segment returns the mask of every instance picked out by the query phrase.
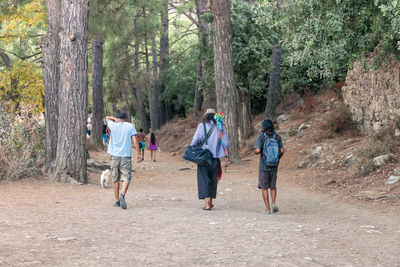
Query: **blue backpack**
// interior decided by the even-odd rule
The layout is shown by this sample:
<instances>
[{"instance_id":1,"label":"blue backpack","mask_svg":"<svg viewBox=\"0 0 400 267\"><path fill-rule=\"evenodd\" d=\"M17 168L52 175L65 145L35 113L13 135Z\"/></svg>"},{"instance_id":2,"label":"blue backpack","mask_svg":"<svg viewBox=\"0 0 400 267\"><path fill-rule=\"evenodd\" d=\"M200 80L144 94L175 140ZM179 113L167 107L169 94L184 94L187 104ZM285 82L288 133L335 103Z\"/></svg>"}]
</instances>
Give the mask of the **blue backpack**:
<instances>
[{"instance_id":1,"label":"blue backpack","mask_svg":"<svg viewBox=\"0 0 400 267\"><path fill-rule=\"evenodd\" d=\"M272 138L268 137L264 132L264 138L266 139L263 146L262 157L261 157L263 162L265 166L270 167L274 167L278 166L279 160L279 156L280 152L279 149L279 145L276 139L276 135L275 132Z\"/></svg>"}]
</instances>

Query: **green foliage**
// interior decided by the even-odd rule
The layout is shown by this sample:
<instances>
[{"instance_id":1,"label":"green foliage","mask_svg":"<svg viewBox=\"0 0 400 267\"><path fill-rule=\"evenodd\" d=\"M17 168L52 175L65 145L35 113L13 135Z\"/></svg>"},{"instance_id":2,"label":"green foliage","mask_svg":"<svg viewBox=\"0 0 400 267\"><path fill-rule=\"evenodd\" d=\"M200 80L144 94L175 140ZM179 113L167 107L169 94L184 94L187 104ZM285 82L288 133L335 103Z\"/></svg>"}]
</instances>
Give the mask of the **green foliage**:
<instances>
[{"instance_id":1,"label":"green foliage","mask_svg":"<svg viewBox=\"0 0 400 267\"><path fill-rule=\"evenodd\" d=\"M239 1L232 4L232 13L231 17L232 23L232 46L234 70L236 85L239 92L247 94L252 97L265 99L265 91L268 86L268 77L270 65L271 46L269 40L271 36L268 26L268 21L262 19L263 14L267 13L266 6L252 6L243 1ZM278 41L274 40L275 44Z\"/></svg>"},{"instance_id":2,"label":"green foliage","mask_svg":"<svg viewBox=\"0 0 400 267\"><path fill-rule=\"evenodd\" d=\"M381 50L383 51L385 55L394 54L398 58L400 54L400 1L396 0L389 1L381 0L375 0L375 5L378 6L387 22L387 27L385 29L382 42L380 46Z\"/></svg>"},{"instance_id":3,"label":"green foliage","mask_svg":"<svg viewBox=\"0 0 400 267\"><path fill-rule=\"evenodd\" d=\"M170 104L172 104L174 109L174 115L183 116L193 107L194 95L194 89L196 85L198 58L199 59L197 46L192 45L188 50L181 54L171 56L171 66L166 76L166 89L162 95L162 99Z\"/></svg>"},{"instance_id":4,"label":"green foliage","mask_svg":"<svg viewBox=\"0 0 400 267\"><path fill-rule=\"evenodd\" d=\"M347 71L351 66L353 60L359 58L363 51L372 51L379 43L388 26L387 20L384 19L380 10L372 1L366 0L333 1L327 0L313 0L307 1L293 0L289 0L284 7L282 17L285 22L285 44L288 50L288 61L291 66L300 66L306 70L306 78L310 81L325 81L330 82L341 81L345 78Z\"/></svg>"}]
</instances>

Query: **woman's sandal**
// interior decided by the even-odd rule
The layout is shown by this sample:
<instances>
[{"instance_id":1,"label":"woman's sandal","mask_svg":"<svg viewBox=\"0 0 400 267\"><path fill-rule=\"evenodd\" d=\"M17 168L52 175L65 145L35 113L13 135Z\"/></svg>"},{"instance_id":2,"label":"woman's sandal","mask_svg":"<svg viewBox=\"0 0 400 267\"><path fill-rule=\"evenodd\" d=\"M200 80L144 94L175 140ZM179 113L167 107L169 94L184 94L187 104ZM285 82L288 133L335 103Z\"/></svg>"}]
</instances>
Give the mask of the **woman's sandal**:
<instances>
[{"instance_id":1,"label":"woman's sandal","mask_svg":"<svg viewBox=\"0 0 400 267\"><path fill-rule=\"evenodd\" d=\"M211 211L212 208L208 208L204 207L202 209L207 211Z\"/></svg>"}]
</instances>

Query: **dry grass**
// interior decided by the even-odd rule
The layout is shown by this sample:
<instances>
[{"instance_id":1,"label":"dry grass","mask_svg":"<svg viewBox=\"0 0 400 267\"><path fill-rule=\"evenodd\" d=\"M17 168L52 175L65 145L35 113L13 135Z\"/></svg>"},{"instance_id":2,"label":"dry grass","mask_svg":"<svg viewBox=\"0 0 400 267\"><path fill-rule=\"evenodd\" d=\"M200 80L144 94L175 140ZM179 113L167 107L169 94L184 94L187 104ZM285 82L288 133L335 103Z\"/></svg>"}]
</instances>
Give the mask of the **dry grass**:
<instances>
[{"instance_id":1,"label":"dry grass","mask_svg":"<svg viewBox=\"0 0 400 267\"><path fill-rule=\"evenodd\" d=\"M41 174L40 168L44 166L45 150L45 128L44 123L40 123L40 119L29 114L22 112L20 116L2 115L2 132L5 133L0 136L0 180L5 180L14 181L29 176Z\"/></svg>"},{"instance_id":2,"label":"dry grass","mask_svg":"<svg viewBox=\"0 0 400 267\"><path fill-rule=\"evenodd\" d=\"M361 135L358 130L356 122L352 120L350 112L346 106L342 104L336 108L332 115L327 118L325 122L320 129L323 129L322 133L318 137L317 141L321 141L327 139L332 139L337 137L346 136L352 137Z\"/></svg>"}]
</instances>

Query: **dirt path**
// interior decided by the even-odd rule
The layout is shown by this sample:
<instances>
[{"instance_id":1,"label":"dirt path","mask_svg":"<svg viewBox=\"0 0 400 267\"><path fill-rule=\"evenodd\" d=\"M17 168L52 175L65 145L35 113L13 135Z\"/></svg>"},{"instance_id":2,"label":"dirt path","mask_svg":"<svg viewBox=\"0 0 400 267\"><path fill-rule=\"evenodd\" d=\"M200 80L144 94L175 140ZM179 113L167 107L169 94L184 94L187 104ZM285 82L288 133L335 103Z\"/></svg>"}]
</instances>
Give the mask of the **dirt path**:
<instances>
[{"instance_id":1,"label":"dirt path","mask_svg":"<svg viewBox=\"0 0 400 267\"><path fill-rule=\"evenodd\" d=\"M136 164L133 183L127 195L128 210L113 207L113 193L111 188L105 189L100 188L97 175L92 175L93 183L82 186L49 183L44 180L28 180L18 183L0 183L0 266L38 265L43 266L241 266L400 266L400 219L398 215L389 215L336 202L326 196L311 195L286 183L286 172L284 168L279 174L278 202L281 212L275 215L264 215L260 192L256 187L256 157L242 165L233 166L225 173L220 183L214 209L210 212L201 210L203 203L198 200L194 166L181 160L180 156L173 157L163 152L156 163L148 162Z\"/></svg>"}]
</instances>

